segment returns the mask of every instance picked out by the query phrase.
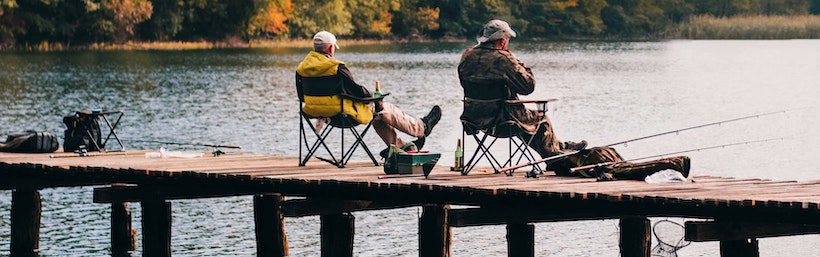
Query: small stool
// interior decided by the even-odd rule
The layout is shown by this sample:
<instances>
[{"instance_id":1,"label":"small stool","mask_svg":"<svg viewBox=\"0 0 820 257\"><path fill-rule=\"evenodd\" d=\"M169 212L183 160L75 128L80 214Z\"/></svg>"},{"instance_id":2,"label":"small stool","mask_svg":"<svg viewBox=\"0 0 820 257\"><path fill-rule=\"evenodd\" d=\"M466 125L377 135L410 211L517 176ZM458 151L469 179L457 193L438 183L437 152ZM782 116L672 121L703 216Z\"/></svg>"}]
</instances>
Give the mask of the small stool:
<instances>
[{"instance_id":1,"label":"small stool","mask_svg":"<svg viewBox=\"0 0 820 257\"><path fill-rule=\"evenodd\" d=\"M105 152L109 151L105 147L107 143L113 135L113 137L119 145L120 149L116 151L124 151L125 148L121 140L116 133L116 129L124 113L118 110L108 110L104 111L100 109L85 109L76 112L76 115L81 116L86 116L92 120L100 121L101 118L103 120L109 129L109 131L103 142L97 142L91 132L87 131L86 132L94 145L101 151ZM111 123L108 117L109 115L113 115L112 118L116 117L113 123Z\"/></svg>"}]
</instances>

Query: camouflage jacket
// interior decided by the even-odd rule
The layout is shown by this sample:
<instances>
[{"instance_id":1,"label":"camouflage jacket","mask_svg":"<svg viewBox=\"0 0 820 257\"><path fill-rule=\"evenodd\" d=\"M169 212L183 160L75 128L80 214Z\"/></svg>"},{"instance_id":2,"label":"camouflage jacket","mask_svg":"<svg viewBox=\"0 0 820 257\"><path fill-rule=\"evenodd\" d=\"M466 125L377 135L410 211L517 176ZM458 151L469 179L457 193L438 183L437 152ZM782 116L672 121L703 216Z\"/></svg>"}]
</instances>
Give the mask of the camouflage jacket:
<instances>
[{"instance_id":1,"label":"camouflage jacket","mask_svg":"<svg viewBox=\"0 0 820 257\"><path fill-rule=\"evenodd\" d=\"M461 116L461 120L477 129L486 130L493 134L494 125L507 121L514 121L531 134L536 133L537 125L542 122L549 122L544 116L532 110L526 109L522 104L512 105L505 104L505 100L511 100L518 99L518 95L528 95L534 91L535 82L532 71L522 63L508 50L495 49L491 46L479 45L465 51L458 66L459 79L465 95L464 111Z\"/></svg>"}]
</instances>

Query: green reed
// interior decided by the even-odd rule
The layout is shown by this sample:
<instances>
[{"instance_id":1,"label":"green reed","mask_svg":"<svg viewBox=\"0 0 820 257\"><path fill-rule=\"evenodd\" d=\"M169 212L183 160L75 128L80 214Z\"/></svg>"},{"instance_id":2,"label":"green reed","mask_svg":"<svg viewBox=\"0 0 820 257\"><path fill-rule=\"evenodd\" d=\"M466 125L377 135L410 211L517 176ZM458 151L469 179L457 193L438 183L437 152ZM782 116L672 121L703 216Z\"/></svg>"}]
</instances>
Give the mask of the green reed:
<instances>
[{"instance_id":1,"label":"green reed","mask_svg":"<svg viewBox=\"0 0 820 257\"><path fill-rule=\"evenodd\" d=\"M790 16L739 16L726 18L704 15L691 17L690 21L678 25L671 33L671 38L688 39L816 39L820 38L820 16L814 15Z\"/></svg>"}]
</instances>

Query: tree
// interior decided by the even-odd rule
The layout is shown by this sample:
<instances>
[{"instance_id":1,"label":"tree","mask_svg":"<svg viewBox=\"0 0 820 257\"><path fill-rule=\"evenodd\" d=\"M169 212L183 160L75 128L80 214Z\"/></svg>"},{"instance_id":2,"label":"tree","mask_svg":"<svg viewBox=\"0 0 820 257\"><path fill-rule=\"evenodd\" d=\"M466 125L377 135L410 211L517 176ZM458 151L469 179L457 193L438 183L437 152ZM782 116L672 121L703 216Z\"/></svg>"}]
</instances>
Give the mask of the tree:
<instances>
[{"instance_id":1,"label":"tree","mask_svg":"<svg viewBox=\"0 0 820 257\"><path fill-rule=\"evenodd\" d=\"M352 34L361 37L368 37L385 38L391 36L392 23L393 17L392 13L400 9L401 3L397 0L353 0L347 2L347 7L350 11L353 28Z\"/></svg>"},{"instance_id":2,"label":"tree","mask_svg":"<svg viewBox=\"0 0 820 257\"><path fill-rule=\"evenodd\" d=\"M318 31L328 31L338 36L351 35L353 31L353 27L351 19L352 15L346 7L345 0L301 0L295 4L293 19L287 24L291 25L291 35L298 37L305 37L309 38Z\"/></svg>"},{"instance_id":3,"label":"tree","mask_svg":"<svg viewBox=\"0 0 820 257\"><path fill-rule=\"evenodd\" d=\"M811 2L809 12L810 14L819 15L820 15L820 0L811 0Z\"/></svg>"},{"instance_id":4,"label":"tree","mask_svg":"<svg viewBox=\"0 0 820 257\"><path fill-rule=\"evenodd\" d=\"M247 37L254 37L261 36L265 37L277 35L285 35L289 29L286 23L293 15L294 9L294 3L289 0L267 0L264 7L258 10L256 14L250 18L246 31Z\"/></svg>"},{"instance_id":5,"label":"tree","mask_svg":"<svg viewBox=\"0 0 820 257\"><path fill-rule=\"evenodd\" d=\"M178 0L152 0L153 12L150 19L142 24L143 38L164 41L172 39L183 29L184 13L184 1Z\"/></svg>"},{"instance_id":6,"label":"tree","mask_svg":"<svg viewBox=\"0 0 820 257\"><path fill-rule=\"evenodd\" d=\"M102 0L101 7L106 19L103 23L110 22L110 25L105 25L100 28L104 33L112 36L115 42L119 43L123 43L134 36L134 31L135 25L148 19L151 15L153 8L152 4L146 0Z\"/></svg>"}]
</instances>

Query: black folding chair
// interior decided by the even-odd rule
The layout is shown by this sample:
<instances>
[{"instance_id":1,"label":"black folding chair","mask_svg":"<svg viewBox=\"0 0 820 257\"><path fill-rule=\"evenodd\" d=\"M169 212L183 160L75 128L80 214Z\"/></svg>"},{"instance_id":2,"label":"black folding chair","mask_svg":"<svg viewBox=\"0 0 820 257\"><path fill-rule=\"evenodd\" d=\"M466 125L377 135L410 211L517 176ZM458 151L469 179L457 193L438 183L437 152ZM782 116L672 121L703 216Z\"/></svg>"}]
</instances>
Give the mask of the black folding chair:
<instances>
[{"instance_id":1,"label":"black folding chair","mask_svg":"<svg viewBox=\"0 0 820 257\"><path fill-rule=\"evenodd\" d=\"M466 143L465 138L468 135L472 136L477 146L461 171L462 175L466 175L483 159L487 161L493 169L495 173L504 168L526 162L533 162L539 159L528 146L534 137L530 137L528 142L519 137L525 133L524 129L516 122L511 120L503 121L490 127L481 127L469 121L461 120L463 127L462 141ZM478 100L465 97L464 102L473 101L482 101L486 102L491 101L503 102L505 106L521 104L537 104L537 111L543 114L547 113L547 104L552 101L556 101L556 99L541 100L508 100L504 99L490 100ZM502 159L496 157L491 150L499 139L507 139L507 152L509 154ZM546 170L539 165L533 165L533 173L541 174ZM511 171L507 175L512 175L513 171Z\"/></svg>"},{"instance_id":2,"label":"black folding chair","mask_svg":"<svg viewBox=\"0 0 820 257\"><path fill-rule=\"evenodd\" d=\"M338 96L340 108L338 113L332 115L322 116L317 116L308 114L303 111L305 103L301 96L299 105L300 121L300 142L299 147L300 161L299 166L304 166L311 157L315 157L320 160L330 163L340 168L344 168L352 156L354 152L360 145L376 167L380 165L364 141L363 138L372 126L372 120L366 124L361 124L344 111L344 102L349 101L370 103L371 102L381 101L387 94L380 97L360 98L341 94L336 96ZM340 129L340 152L335 155L326 142L326 139L335 128ZM345 147L345 132L348 132L356 138L352 145ZM321 148L331 157L325 158L315 156L316 152ZM317 128L311 120L324 120L326 124L321 128ZM308 140L308 127L315 140L311 144ZM366 125L362 130L356 130L361 125ZM308 150L303 156L303 147Z\"/></svg>"}]
</instances>

